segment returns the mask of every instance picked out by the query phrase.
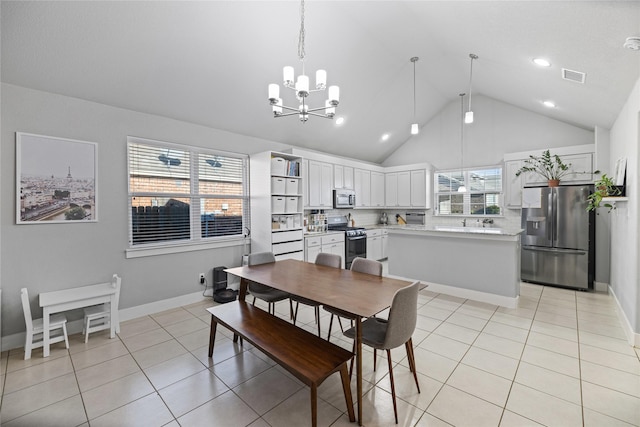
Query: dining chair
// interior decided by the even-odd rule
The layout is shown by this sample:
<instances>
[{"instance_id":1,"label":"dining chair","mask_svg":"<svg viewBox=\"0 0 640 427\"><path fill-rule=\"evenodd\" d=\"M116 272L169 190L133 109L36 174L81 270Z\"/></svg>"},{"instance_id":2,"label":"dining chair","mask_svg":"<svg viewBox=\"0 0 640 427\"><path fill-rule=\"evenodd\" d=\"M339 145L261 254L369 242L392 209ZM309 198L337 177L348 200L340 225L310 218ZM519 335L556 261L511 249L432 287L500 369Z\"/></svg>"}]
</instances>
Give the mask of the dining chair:
<instances>
[{"instance_id":1,"label":"dining chair","mask_svg":"<svg viewBox=\"0 0 640 427\"><path fill-rule=\"evenodd\" d=\"M110 303L107 303L84 308L83 334L85 337L85 343L88 342L89 333L103 330L111 328L111 310ZM121 284L121 278L115 273L112 278L112 287L116 289L115 294L115 309L117 315ZM117 325L119 324L118 319L114 319Z\"/></svg>"},{"instance_id":2,"label":"dining chair","mask_svg":"<svg viewBox=\"0 0 640 427\"><path fill-rule=\"evenodd\" d=\"M320 322L320 304L315 301L302 297L294 295L291 295L291 300L296 303L293 315L293 323L295 326L296 322L299 304L302 304L314 307L315 315L315 320L317 324L318 333L318 337L321 337ZM336 268L341 268L342 262L342 258L340 255L327 253L320 253L316 256L315 264Z\"/></svg>"},{"instance_id":3,"label":"dining chair","mask_svg":"<svg viewBox=\"0 0 640 427\"><path fill-rule=\"evenodd\" d=\"M28 292L26 288L21 288L21 298L26 327L25 347L25 355L24 360L29 360L31 357L32 350L43 346L44 339L43 334L44 330L42 318L34 319L32 317L29 301ZM67 349L69 348L68 338L66 326L67 320L64 314L59 313L50 316L49 327L49 333L59 331L57 334L50 336L50 344L64 341Z\"/></svg>"},{"instance_id":4,"label":"dining chair","mask_svg":"<svg viewBox=\"0 0 640 427\"><path fill-rule=\"evenodd\" d=\"M249 282L248 287L249 292L253 297L252 305L255 305L256 297L268 303L268 312L275 315L275 303L284 300L289 299L290 294L286 292L261 284L253 282ZM248 265L251 266L276 262L275 257L272 252L261 252L257 253L253 253L248 255ZM290 317L293 318L293 308L290 300Z\"/></svg>"},{"instance_id":5,"label":"dining chair","mask_svg":"<svg viewBox=\"0 0 640 427\"><path fill-rule=\"evenodd\" d=\"M356 257L352 262L350 270L353 271L378 276L382 276L383 266L381 262L360 257ZM330 340L331 333L334 316L338 316L338 321L342 332L345 332L340 319L343 318L349 319L352 323L356 317L352 314L331 306L324 306L323 308L331 314L327 339Z\"/></svg>"},{"instance_id":6,"label":"dining chair","mask_svg":"<svg viewBox=\"0 0 640 427\"><path fill-rule=\"evenodd\" d=\"M362 324L362 343L374 348L374 372L376 368L376 350L386 350L396 425L398 422L396 398L391 355L391 350L404 344L406 351L410 370L413 374L419 394L420 393L412 341L412 336L416 326L417 316L417 303L420 281L415 281L410 285L397 291L394 295L389 313L388 320L374 317L366 319ZM356 331L353 327L344 332L345 336L354 339L354 348Z\"/></svg>"}]
</instances>

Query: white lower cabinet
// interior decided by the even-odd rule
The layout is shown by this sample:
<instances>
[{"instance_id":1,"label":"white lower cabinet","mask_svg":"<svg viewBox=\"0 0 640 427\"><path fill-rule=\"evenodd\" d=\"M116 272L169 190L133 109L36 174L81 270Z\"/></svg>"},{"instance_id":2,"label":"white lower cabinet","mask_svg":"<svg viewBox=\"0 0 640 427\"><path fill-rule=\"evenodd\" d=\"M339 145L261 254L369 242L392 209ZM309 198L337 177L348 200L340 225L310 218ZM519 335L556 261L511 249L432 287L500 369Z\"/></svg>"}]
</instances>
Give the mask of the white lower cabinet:
<instances>
[{"instance_id":1,"label":"white lower cabinet","mask_svg":"<svg viewBox=\"0 0 640 427\"><path fill-rule=\"evenodd\" d=\"M366 259L379 260L383 259L382 230L378 229L367 229L367 252Z\"/></svg>"},{"instance_id":2,"label":"white lower cabinet","mask_svg":"<svg viewBox=\"0 0 640 427\"><path fill-rule=\"evenodd\" d=\"M388 246L388 230L382 230L381 242L382 248L382 255L381 259L387 259L388 257L388 250L387 252Z\"/></svg>"},{"instance_id":3,"label":"white lower cabinet","mask_svg":"<svg viewBox=\"0 0 640 427\"><path fill-rule=\"evenodd\" d=\"M329 253L341 256L342 262L342 268L344 268L345 262L345 250L344 233L329 233L331 234L318 235L305 237L305 261L310 262L315 262L317 256L320 252Z\"/></svg>"}]
</instances>

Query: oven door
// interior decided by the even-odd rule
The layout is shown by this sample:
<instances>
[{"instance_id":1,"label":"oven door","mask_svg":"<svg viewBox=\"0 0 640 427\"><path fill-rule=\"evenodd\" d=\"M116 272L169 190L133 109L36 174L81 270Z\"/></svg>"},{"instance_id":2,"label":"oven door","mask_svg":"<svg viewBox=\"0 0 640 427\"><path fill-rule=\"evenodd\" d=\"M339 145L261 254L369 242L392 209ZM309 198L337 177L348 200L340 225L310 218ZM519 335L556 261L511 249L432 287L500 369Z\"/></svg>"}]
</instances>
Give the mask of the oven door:
<instances>
[{"instance_id":1,"label":"oven door","mask_svg":"<svg viewBox=\"0 0 640 427\"><path fill-rule=\"evenodd\" d=\"M352 261L357 257L366 258L366 235L361 235L363 236L346 237L345 244L345 268L350 269Z\"/></svg>"}]
</instances>

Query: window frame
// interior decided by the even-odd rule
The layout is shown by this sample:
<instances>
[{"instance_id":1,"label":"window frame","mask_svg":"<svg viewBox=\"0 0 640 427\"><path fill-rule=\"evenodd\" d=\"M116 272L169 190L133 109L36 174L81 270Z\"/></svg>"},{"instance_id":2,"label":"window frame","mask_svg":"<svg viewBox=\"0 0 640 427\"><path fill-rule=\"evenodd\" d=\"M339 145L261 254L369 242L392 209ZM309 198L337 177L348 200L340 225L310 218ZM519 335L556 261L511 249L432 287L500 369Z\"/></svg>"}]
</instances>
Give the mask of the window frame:
<instances>
[{"instance_id":1,"label":"window frame","mask_svg":"<svg viewBox=\"0 0 640 427\"><path fill-rule=\"evenodd\" d=\"M131 258L227 247L245 245L250 224L249 155L245 154L161 141L138 137L127 136L127 174L128 240L126 252L126 258ZM190 182L188 193L165 191L152 192L146 191L131 191L132 177L131 158L132 154L131 145L142 145L163 150L178 150L186 153L189 159L188 178ZM134 197L145 197L189 199L189 239L167 240L155 242L134 243L132 201ZM201 193L199 188L201 181L205 175L200 173L198 159L203 155L233 158L241 161L241 194L234 195L218 193ZM206 237L202 236L202 215L203 215L201 202L208 199L237 199L242 201L242 224L241 233L236 234Z\"/></svg>"},{"instance_id":2,"label":"window frame","mask_svg":"<svg viewBox=\"0 0 640 427\"><path fill-rule=\"evenodd\" d=\"M449 217L504 217L504 168L501 164L492 166L485 166L461 169L436 170L433 175L434 201L434 211L436 216ZM471 191L471 180L470 176L472 172L488 171L489 170L500 170L500 176L499 181L500 188L495 190L489 190L485 189L481 191ZM491 214L487 213L479 214L474 214L471 209L472 203L472 195L484 195L484 207L486 211L487 206L486 195L497 195L499 200L495 205L499 206L500 210L499 214ZM457 190L442 191L439 184L438 175L447 175L459 175L462 170L464 185L468 190L463 193L458 193ZM462 195L463 200L462 203L463 213L441 213L439 201L441 195Z\"/></svg>"}]
</instances>

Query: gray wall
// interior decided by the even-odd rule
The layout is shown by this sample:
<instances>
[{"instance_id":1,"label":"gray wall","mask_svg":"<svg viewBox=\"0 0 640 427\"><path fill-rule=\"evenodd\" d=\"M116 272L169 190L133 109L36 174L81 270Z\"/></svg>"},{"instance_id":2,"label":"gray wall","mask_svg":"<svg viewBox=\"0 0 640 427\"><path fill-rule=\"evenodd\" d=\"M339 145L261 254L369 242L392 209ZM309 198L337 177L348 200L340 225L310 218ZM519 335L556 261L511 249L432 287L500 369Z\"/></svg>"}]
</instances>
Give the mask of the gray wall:
<instances>
[{"instance_id":1,"label":"gray wall","mask_svg":"<svg viewBox=\"0 0 640 427\"><path fill-rule=\"evenodd\" d=\"M128 242L126 139L128 135L250 154L271 149L278 150L288 148L281 144L235 134L178 121L20 87L3 84L1 104L1 195L0 219L1 245L0 286L2 290L2 337L24 331L24 321L19 294L20 287L29 288L33 309L38 310L37 295L42 292L108 281L114 272L123 277L120 308L127 308L204 290L197 282L198 272L206 272L211 282L211 268L219 265L232 266L240 264L243 247L237 247L131 259L124 258ZM24 132L96 142L98 146L98 199L99 221L95 223L15 225L16 182L15 177L15 132ZM77 312L68 317L72 320L81 314ZM40 317L42 312L35 311L33 316Z\"/></svg>"}]
</instances>

